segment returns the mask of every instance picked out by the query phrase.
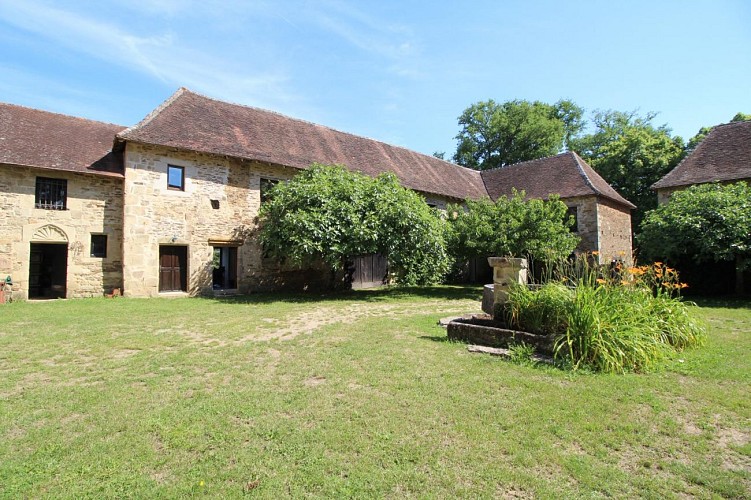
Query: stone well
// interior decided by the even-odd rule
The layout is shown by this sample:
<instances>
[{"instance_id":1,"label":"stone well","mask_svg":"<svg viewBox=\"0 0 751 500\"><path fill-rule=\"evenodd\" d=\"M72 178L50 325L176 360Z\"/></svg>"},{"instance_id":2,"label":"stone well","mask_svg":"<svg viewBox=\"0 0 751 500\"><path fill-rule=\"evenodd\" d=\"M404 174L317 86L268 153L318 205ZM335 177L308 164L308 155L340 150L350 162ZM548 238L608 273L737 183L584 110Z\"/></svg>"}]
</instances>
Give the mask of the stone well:
<instances>
[{"instance_id":1,"label":"stone well","mask_svg":"<svg viewBox=\"0 0 751 500\"><path fill-rule=\"evenodd\" d=\"M493 347L505 347L509 345L522 342L535 346L538 352L545 354L553 354L554 336L550 335L540 335L508 329L501 317L494 317L494 312L508 301L510 288L516 284L527 285L528 264L526 259L506 257L491 257L487 260L493 268L493 284L484 286L482 308L489 316L485 318L479 317L463 318L452 321L447 325L447 334L449 339Z\"/></svg>"}]
</instances>

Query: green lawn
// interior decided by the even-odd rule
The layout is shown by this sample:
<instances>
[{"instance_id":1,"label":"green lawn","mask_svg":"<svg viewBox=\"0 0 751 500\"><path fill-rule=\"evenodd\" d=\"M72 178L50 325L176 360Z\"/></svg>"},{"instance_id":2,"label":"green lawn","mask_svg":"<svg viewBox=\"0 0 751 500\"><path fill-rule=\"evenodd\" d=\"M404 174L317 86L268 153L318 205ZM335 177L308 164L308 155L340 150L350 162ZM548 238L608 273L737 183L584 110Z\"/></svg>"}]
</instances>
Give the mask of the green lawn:
<instances>
[{"instance_id":1,"label":"green lawn","mask_svg":"<svg viewBox=\"0 0 751 500\"><path fill-rule=\"evenodd\" d=\"M438 318L479 309L480 288L444 287L405 291L364 291L338 295L258 295L238 300L184 299L97 299L0 305L0 497L241 497L525 497L751 497L751 302L706 303L697 311L711 327L707 346L683 353L658 373L622 376L564 372L552 367L527 366L467 352L465 345L447 342Z\"/></svg>"}]
</instances>

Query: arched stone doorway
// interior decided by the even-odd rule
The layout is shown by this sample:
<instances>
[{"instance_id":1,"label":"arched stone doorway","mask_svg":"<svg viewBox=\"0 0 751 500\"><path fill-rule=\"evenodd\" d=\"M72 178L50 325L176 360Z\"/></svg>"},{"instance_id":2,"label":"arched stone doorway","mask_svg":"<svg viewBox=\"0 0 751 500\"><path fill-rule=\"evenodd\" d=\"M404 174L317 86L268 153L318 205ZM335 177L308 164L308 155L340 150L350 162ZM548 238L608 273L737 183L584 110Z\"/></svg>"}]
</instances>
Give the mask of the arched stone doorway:
<instances>
[{"instance_id":1,"label":"arched stone doorway","mask_svg":"<svg viewBox=\"0 0 751 500\"><path fill-rule=\"evenodd\" d=\"M65 232L57 226L49 224L39 228L33 233L30 244L29 277L29 299L43 299L62 298L66 297L67 285L68 238Z\"/></svg>"}]
</instances>

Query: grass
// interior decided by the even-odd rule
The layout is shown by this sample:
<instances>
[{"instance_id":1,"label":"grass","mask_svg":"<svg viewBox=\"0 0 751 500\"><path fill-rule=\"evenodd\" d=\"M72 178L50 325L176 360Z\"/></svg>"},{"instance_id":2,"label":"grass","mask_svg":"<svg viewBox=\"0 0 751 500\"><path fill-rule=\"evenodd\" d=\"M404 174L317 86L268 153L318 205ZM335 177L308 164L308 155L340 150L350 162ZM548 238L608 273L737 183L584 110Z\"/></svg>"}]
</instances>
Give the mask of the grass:
<instances>
[{"instance_id":1,"label":"grass","mask_svg":"<svg viewBox=\"0 0 751 500\"><path fill-rule=\"evenodd\" d=\"M671 498L684 496L749 498L751 482L751 302L702 302L697 312L711 326L706 346L684 352L658 372L642 375L598 375L514 362L468 353L464 345L445 341L445 331L435 324L440 317L479 309L480 288L439 287L390 291L365 291L334 295L260 295L234 300L188 299L101 299L0 305L0 497L309 497L469 497L535 496L552 498L594 496Z\"/></svg>"}]
</instances>

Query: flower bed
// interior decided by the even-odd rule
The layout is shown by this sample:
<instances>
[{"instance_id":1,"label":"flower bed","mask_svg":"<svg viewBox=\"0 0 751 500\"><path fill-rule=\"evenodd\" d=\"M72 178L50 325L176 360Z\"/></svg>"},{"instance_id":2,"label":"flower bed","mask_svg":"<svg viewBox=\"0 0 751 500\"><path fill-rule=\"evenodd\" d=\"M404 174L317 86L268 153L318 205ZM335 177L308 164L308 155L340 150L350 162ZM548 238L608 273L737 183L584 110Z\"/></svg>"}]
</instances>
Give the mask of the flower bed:
<instances>
[{"instance_id":1,"label":"flower bed","mask_svg":"<svg viewBox=\"0 0 751 500\"><path fill-rule=\"evenodd\" d=\"M501 313L510 328L538 334L551 334L555 339L553 352L558 360L569 363L573 368L586 367L593 370L607 372L647 371L684 348L701 344L706 337L706 329L689 312L691 305L681 301L679 291L686 286L679 281L677 272L658 262L650 266L624 268L620 266L596 266L588 264L586 256L567 268L555 279L550 279L535 291L523 285L512 288L508 303Z\"/></svg>"}]
</instances>

